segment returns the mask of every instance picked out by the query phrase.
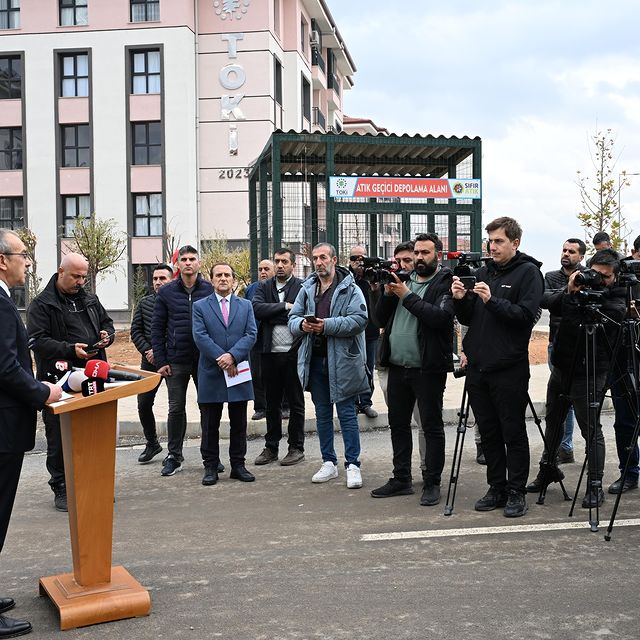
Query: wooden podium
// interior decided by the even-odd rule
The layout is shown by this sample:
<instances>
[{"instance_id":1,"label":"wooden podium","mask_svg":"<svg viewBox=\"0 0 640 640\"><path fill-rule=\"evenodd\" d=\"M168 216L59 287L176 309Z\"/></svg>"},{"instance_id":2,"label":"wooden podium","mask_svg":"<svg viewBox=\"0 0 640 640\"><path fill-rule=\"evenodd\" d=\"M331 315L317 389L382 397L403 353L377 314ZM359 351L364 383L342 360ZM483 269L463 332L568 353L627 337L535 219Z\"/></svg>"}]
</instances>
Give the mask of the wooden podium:
<instances>
[{"instance_id":1,"label":"wooden podium","mask_svg":"<svg viewBox=\"0 0 640 640\"><path fill-rule=\"evenodd\" d=\"M158 374L127 367L111 367L118 370L132 372L142 376L141 380L112 387L94 396L84 397L78 394L72 398L55 404L50 410L60 415L73 563L73 572L41 578L39 582L40 595L47 595L59 610L61 630L150 614L151 604L149 593L121 566L112 566L112 543L117 411L117 400L151 390L159 384L161 378Z\"/></svg>"}]
</instances>

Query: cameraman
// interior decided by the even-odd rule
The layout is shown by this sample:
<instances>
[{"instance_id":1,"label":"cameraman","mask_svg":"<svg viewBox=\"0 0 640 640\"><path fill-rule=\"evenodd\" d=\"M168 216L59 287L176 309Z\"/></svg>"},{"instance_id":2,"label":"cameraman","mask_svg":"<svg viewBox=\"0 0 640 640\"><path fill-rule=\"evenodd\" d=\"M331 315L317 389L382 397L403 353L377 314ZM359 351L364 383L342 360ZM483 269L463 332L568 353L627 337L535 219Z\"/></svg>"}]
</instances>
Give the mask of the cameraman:
<instances>
[{"instance_id":1,"label":"cameraman","mask_svg":"<svg viewBox=\"0 0 640 640\"><path fill-rule=\"evenodd\" d=\"M388 390L389 421L393 453L393 477L384 485L371 492L372 497L381 498L413 493L411 471L412 442L411 417L414 405L417 401L426 444L424 482L420 505L433 506L439 504L441 475L444 465L445 436L442 415L443 397L447 373L453 370L452 346L453 342L453 309L442 309L442 303L451 286L452 272L438 263L444 245L435 233L418 234L414 243L414 270L406 284L393 274L394 282L384 286L384 292L377 304L376 315L385 328L382 338L380 365L389 367Z\"/></svg>"},{"instance_id":2,"label":"cameraman","mask_svg":"<svg viewBox=\"0 0 640 640\"><path fill-rule=\"evenodd\" d=\"M553 344L552 361L552 370L547 389L545 434L548 451L544 452L539 475L526 489L531 492L539 492L543 485L562 479L563 475L554 462L557 452L563 433L563 426L569 406L573 405L577 421L585 441L589 436L589 405L586 366L585 339L582 327L592 310L588 306L597 308L596 315L612 319L600 325L604 330L604 336L598 329L596 333L595 384L597 395L594 402L599 404L604 394L610 364L611 350L626 309L624 291L613 287L620 264L618 255L613 249L603 249L594 254L589 264L590 269L582 272L575 271L570 277L566 288L549 297L548 306L551 313L561 317ZM587 448L590 480L602 481L605 459L605 443L598 415L593 441ZM601 488L589 484L582 502L583 509L602 505L604 494ZM595 304L587 305L588 296L597 296Z\"/></svg>"},{"instance_id":3,"label":"cameraman","mask_svg":"<svg viewBox=\"0 0 640 640\"><path fill-rule=\"evenodd\" d=\"M476 280L473 289L466 289L461 279L454 275L452 287L453 304L458 320L469 328L463 342L463 349L467 359L467 388L470 403L480 432L482 449L486 457L489 491L474 504L477 511L489 511L503 506L505 517L519 517L527 512L525 494L530 458L525 416L528 399L529 366L528 346L543 290L543 280L538 261L518 251L522 233L521 227L514 218L502 217L487 224L491 260L475 272Z\"/></svg>"}]
</instances>

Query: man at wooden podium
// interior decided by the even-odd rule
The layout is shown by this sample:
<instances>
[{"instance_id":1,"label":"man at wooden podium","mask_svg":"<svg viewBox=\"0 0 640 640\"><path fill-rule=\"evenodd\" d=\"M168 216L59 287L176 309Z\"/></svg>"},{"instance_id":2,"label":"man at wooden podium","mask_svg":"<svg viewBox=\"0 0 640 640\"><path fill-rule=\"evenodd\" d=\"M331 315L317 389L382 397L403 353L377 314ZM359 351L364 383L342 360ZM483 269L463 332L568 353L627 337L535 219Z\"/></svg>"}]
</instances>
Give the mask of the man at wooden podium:
<instances>
[{"instance_id":1,"label":"man at wooden podium","mask_svg":"<svg viewBox=\"0 0 640 640\"><path fill-rule=\"evenodd\" d=\"M18 236L11 231L0 229L0 325L2 329L0 335L0 551L3 546L13 506L25 451L33 449L35 441L37 410L46 404L59 400L62 392L61 388L49 383L36 381L33 376L27 334L20 316L10 296L9 288L25 285L26 271L31 265L24 245ZM14 599L0 597L0 639L29 633L32 629L31 624L27 621L10 618L1 614L15 607Z\"/></svg>"}]
</instances>

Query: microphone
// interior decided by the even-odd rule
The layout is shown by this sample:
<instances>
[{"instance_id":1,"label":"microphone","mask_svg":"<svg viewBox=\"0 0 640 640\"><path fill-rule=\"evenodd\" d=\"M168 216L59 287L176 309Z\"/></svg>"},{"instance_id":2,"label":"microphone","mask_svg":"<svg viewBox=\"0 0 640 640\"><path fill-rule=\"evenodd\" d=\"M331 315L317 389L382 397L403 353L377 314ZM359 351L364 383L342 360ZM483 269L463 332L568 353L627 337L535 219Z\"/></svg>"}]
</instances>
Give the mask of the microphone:
<instances>
[{"instance_id":1,"label":"microphone","mask_svg":"<svg viewBox=\"0 0 640 640\"><path fill-rule=\"evenodd\" d=\"M105 382L123 381L128 382L141 380L143 376L133 373L110 369L107 362L100 360L89 360L85 366L84 373L88 378L95 379L99 379Z\"/></svg>"},{"instance_id":2,"label":"microphone","mask_svg":"<svg viewBox=\"0 0 640 640\"><path fill-rule=\"evenodd\" d=\"M64 392L71 393L75 393L81 391L83 382L87 380L87 376L80 371L70 371L65 374L56 384L60 386Z\"/></svg>"},{"instance_id":3,"label":"microphone","mask_svg":"<svg viewBox=\"0 0 640 640\"><path fill-rule=\"evenodd\" d=\"M81 386L82 396L86 397L91 396L104 391L104 381L98 378L94 379L86 378L82 381Z\"/></svg>"},{"instance_id":4,"label":"microphone","mask_svg":"<svg viewBox=\"0 0 640 640\"><path fill-rule=\"evenodd\" d=\"M58 360L54 362L54 363L50 371L45 374L45 380L52 383L56 384L67 374L72 370L71 363L66 360Z\"/></svg>"}]
</instances>

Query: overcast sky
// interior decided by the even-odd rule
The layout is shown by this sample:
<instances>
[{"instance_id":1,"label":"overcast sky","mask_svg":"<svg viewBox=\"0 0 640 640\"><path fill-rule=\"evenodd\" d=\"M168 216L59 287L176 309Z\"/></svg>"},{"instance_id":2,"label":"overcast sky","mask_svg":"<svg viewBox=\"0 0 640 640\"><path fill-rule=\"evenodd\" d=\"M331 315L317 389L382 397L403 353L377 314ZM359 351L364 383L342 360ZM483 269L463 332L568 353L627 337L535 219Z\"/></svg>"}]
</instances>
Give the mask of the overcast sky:
<instances>
[{"instance_id":1,"label":"overcast sky","mask_svg":"<svg viewBox=\"0 0 640 640\"><path fill-rule=\"evenodd\" d=\"M565 0L545 1L461 0L455 3L376 0L326 0L357 67L354 89L345 93L345 114L368 118L395 133L481 137L483 142L483 222L504 214L518 218L524 229L522 249L544 262L543 271L558 268L561 244L569 236L585 237L576 217L580 207L576 170L593 175L589 139L597 130L612 129L619 157L615 172L640 173L640 6L637 0ZM631 227L631 242L640 232L640 176L629 178L631 185L623 190L622 211Z\"/></svg>"}]
</instances>

